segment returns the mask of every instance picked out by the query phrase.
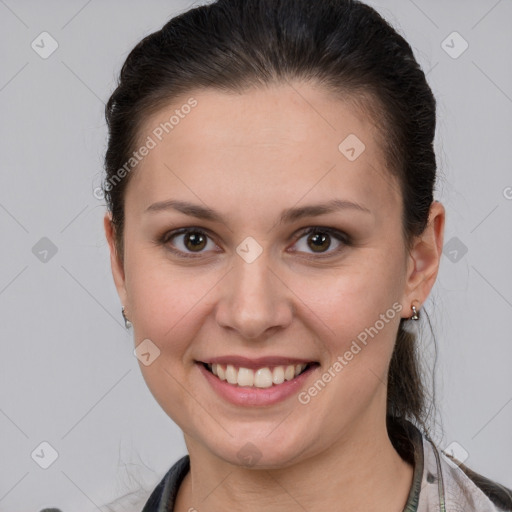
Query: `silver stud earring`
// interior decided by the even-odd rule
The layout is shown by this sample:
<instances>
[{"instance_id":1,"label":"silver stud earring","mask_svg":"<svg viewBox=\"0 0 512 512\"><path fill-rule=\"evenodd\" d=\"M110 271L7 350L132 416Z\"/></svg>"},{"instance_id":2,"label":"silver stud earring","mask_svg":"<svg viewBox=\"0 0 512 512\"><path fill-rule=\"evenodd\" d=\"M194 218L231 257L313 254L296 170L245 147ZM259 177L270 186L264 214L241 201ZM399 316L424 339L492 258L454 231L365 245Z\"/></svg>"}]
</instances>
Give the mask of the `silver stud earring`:
<instances>
[{"instance_id":1,"label":"silver stud earring","mask_svg":"<svg viewBox=\"0 0 512 512\"><path fill-rule=\"evenodd\" d=\"M419 313L417 309L413 304L411 307L413 314L410 318L410 319L415 320L419 320Z\"/></svg>"},{"instance_id":2,"label":"silver stud earring","mask_svg":"<svg viewBox=\"0 0 512 512\"><path fill-rule=\"evenodd\" d=\"M132 327L132 323L127 319L125 312L125 308L123 305L122 309L122 313L124 320L126 329L128 329Z\"/></svg>"}]
</instances>

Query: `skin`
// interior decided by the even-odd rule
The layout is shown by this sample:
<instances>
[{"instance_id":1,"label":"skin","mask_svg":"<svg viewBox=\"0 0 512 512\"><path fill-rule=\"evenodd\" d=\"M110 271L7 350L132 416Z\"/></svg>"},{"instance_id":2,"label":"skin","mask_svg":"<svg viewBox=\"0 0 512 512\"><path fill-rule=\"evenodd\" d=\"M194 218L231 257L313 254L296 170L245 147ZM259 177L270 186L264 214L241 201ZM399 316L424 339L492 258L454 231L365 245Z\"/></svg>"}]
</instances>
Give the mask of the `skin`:
<instances>
[{"instance_id":1,"label":"skin","mask_svg":"<svg viewBox=\"0 0 512 512\"><path fill-rule=\"evenodd\" d=\"M116 288L134 329L135 345L148 337L162 352L149 367L139 363L145 382L164 411L182 428L192 467L181 486L175 510L220 512L226 510L262 511L401 511L407 501L413 470L392 447L385 426L387 370L401 317L410 317L412 303L419 309L427 298L437 276L443 241L445 211L441 202L432 203L428 226L407 253L401 231L402 202L397 183L386 169L378 131L369 118L347 103L310 84L295 83L233 94L205 89L181 98L149 119L141 132L142 141L192 95L199 103L139 164L127 188L125 202L124 265L116 251L109 213L104 220ZM235 406L218 397L193 361L233 354L255 357L274 355L298 357L321 363L302 388L308 389L349 347L358 334L374 324L396 302L402 308L307 405L300 404L295 395L276 405L255 407ZM337 197L369 207L371 214L349 209L279 225L279 215L286 208L326 202ZM145 214L148 205L173 198L208 206L222 215L225 223L198 219L173 210ZM314 226L331 227L349 235L354 244L345 245L332 236L319 254L303 229ZM198 253L184 234L161 245L157 241L161 234L183 227L202 228L209 237ZM355 161L349 161L337 148L349 134L355 134L367 147ZM262 247L262 255L249 264L235 252L238 245L249 235ZM243 467L236 453L249 441L257 447L261 458L251 467ZM173 255L170 246L194 257L190 260Z\"/></svg>"}]
</instances>

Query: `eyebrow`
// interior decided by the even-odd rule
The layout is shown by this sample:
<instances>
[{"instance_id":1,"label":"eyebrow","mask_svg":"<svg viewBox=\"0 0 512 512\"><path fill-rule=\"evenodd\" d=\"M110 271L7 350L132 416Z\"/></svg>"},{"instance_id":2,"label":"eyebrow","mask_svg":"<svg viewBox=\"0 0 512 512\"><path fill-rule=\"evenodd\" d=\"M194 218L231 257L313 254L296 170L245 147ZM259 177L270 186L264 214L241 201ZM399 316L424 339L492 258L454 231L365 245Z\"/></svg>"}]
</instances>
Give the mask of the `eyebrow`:
<instances>
[{"instance_id":1,"label":"eyebrow","mask_svg":"<svg viewBox=\"0 0 512 512\"><path fill-rule=\"evenodd\" d=\"M327 214L346 209L354 210L372 214L371 210L360 204L345 200L335 199L326 203L320 204L316 204L290 208L283 211L280 217L280 223L290 223L306 217L312 217ZM152 213L170 210L175 210L187 215L214 222L225 223L223 217L217 212L208 207L203 206L185 201L175 200L172 199L151 204L145 211L147 213Z\"/></svg>"}]
</instances>

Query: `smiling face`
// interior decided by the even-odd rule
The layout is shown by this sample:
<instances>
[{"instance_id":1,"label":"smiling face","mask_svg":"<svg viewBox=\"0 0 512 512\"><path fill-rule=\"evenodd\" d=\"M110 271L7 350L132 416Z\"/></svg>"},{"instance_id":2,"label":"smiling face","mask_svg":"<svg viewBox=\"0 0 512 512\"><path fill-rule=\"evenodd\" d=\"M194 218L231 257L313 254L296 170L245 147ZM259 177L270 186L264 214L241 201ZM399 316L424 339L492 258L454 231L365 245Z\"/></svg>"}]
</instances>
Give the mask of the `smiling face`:
<instances>
[{"instance_id":1,"label":"smiling face","mask_svg":"<svg viewBox=\"0 0 512 512\"><path fill-rule=\"evenodd\" d=\"M148 338L161 352L150 365L139 364L146 383L161 407L183 429L188 445L235 464L240 464L240 450L249 442L255 445L261 467L283 466L317 454L353 435L369 434L385 424L387 371L400 318L410 316L411 299L424 300L433 282L419 290L413 261L406 253L401 228L402 202L398 184L386 169L375 126L351 106L309 85L299 84L230 94L206 89L180 99L147 120L141 141L193 95L198 105L158 142L133 173L125 195L124 268L114 254L108 218L105 223L113 256L112 262L116 285L133 327L136 345ZM251 359L279 356L281 365L290 359L315 363L298 379L256 390L226 383L209 373L201 362L236 356ZM329 204L332 209L323 213L305 207ZM252 366L273 366L269 361ZM288 392L275 391L281 384ZM317 234L306 232L317 226Z\"/></svg>"}]
</instances>

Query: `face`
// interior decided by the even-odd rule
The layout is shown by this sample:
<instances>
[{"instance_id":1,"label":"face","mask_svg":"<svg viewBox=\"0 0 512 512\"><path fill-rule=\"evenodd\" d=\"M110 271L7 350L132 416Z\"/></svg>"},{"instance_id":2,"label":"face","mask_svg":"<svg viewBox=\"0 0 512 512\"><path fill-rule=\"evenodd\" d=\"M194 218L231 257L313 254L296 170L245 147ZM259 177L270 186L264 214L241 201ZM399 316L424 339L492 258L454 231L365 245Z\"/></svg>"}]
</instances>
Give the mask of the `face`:
<instances>
[{"instance_id":1,"label":"face","mask_svg":"<svg viewBox=\"0 0 512 512\"><path fill-rule=\"evenodd\" d=\"M125 198L124 267L115 254L107 215L105 221L116 285L134 330L135 345L150 339L151 365L139 364L146 383L161 407L183 430L188 444L237 465L248 452L260 467L286 466L319 453L355 435L384 425L386 405L386 374L400 318L411 316L411 300L424 301L435 278L437 256L420 247L411 255L406 253L401 228L402 203L398 185L386 168L376 126L352 106L311 85L297 84L232 94L205 89L180 99L147 120L140 140L151 137L156 143L133 172ZM182 114L169 133L157 129L178 109ZM295 378L287 366L306 365L305 372ZM224 371L243 385L220 380ZM216 361L221 365L213 368L217 377L202 364ZM197 103L193 108L180 109L192 96ZM247 386L254 374L258 385Z\"/></svg>"}]
</instances>

